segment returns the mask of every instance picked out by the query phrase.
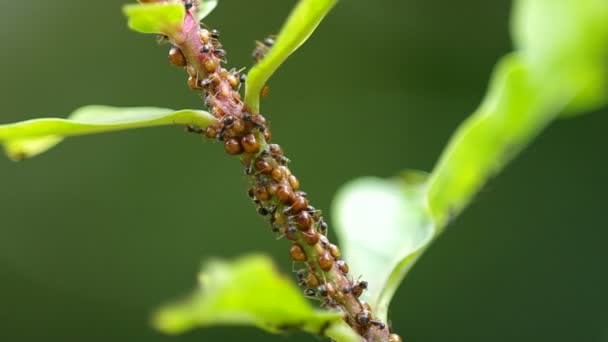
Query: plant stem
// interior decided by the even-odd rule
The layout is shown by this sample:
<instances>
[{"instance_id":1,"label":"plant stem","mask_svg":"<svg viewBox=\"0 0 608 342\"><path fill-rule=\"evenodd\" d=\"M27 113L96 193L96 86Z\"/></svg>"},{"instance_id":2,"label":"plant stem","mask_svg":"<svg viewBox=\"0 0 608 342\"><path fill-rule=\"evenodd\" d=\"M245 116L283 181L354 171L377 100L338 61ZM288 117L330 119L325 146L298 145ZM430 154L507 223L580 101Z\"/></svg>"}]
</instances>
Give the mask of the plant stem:
<instances>
[{"instance_id":1,"label":"plant stem","mask_svg":"<svg viewBox=\"0 0 608 342\"><path fill-rule=\"evenodd\" d=\"M178 57L184 57L186 71L190 76L188 83L192 89L201 91L206 105L219 123L203 131L194 127L190 130L224 142L226 151L233 155L239 155L250 183L249 195L256 204L259 213L270 218L272 229L277 235L291 241L290 255L293 260L302 264L303 268L297 272L300 285L306 288L305 294L321 300L326 307L343 313L345 322L367 341L384 342L391 340L387 325L373 318L372 309L357 297L367 288L367 281L354 281L348 275L348 265L341 260L339 248L331 243L326 236L327 226L320 211L309 205L307 195L299 189L299 182L287 165L289 161L278 144L270 144L271 134L266 119L258 113L252 111L244 104L238 91L240 74L236 71L227 71L222 65L225 53L218 40L219 32L201 28L194 15L196 7L187 10L182 32L169 39L174 46L170 56L174 64L182 66Z\"/></svg>"}]
</instances>

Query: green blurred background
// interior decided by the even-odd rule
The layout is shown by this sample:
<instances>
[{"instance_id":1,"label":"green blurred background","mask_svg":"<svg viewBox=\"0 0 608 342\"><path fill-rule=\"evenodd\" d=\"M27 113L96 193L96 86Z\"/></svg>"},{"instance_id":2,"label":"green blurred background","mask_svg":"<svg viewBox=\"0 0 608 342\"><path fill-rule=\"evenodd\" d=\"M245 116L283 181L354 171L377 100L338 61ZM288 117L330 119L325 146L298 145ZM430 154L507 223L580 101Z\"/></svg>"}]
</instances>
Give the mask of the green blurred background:
<instances>
[{"instance_id":1,"label":"green blurred background","mask_svg":"<svg viewBox=\"0 0 608 342\"><path fill-rule=\"evenodd\" d=\"M291 271L286 242L276 242L245 196L245 180L237 160L224 157L221 145L200 140L175 126L71 139L49 153L19 164L0 158L0 341L309 341L308 335L274 336L250 328L213 328L175 337L161 336L148 326L152 309L192 288L201 261L210 256L233 257L254 251L271 253L286 273ZM606 270L608 231L604 213L608 190L605 131L608 121L607 110L555 123L478 196L471 206L423 257L399 291L392 307L392 325L409 341L608 341L608 276ZM511 1L352 0L341 2L308 43L290 59L271 82L271 95L263 101L263 111L272 121L274 136L293 160L292 166L317 207L328 208L336 188L350 179L365 175L390 176L405 168L430 170L453 130L480 102L494 62L512 48L507 31ZM63 116L83 104L150 105L177 108L199 108L201 99L187 89L184 72L168 66L165 46L159 47L148 37L128 31L119 7L127 1L25 0L0 2L0 97L2 123L42 116ZM275 32L295 2L291 0L223 1L207 23L221 30L231 66L249 66L253 41Z\"/></svg>"}]
</instances>

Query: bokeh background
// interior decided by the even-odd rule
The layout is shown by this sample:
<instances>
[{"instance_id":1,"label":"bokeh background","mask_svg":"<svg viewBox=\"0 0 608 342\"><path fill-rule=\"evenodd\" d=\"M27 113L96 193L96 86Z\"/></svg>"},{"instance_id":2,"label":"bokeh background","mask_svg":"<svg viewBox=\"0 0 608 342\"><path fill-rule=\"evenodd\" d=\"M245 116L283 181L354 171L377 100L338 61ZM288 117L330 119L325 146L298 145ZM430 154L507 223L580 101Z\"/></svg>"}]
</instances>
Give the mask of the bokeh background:
<instances>
[{"instance_id":1,"label":"bokeh background","mask_svg":"<svg viewBox=\"0 0 608 342\"><path fill-rule=\"evenodd\" d=\"M226 158L219 143L205 142L175 126L70 139L45 155L18 164L0 158L0 341L137 341L158 342L221 341L309 341L308 335L275 336L250 328L213 328L175 337L163 336L150 329L149 316L155 307L192 289L201 260L212 256L233 257L258 250L272 254L285 272L291 271L286 242L275 242L264 221L257 216L245 193L245 181L237 160ZM471 206L428 251L401 287L392 306L392 323L407 341L520 341L608 341L608 228L605 217L608 188L605 132L608 122L608 111L556 122L479 195ZM294 161L292 165L317 207L328 208L336 189L348 180L365 175L390 176L406 168L430 170L453 130L479 103L495 60L512 49L507 31L511 2L506 0L374 0L343 0L309 42L295 54L271 81L271 95L263 101L263 111L272 121L274 136ZM151 105L175 108L200 108L200 98L186 87L184 72L167 65L167 46L157 47L153 38L127 31L120 7L125 1L38 0L18 1L0 1L0 122L4 123L41 116L63 116L83 104ZM259 0L255 1L223 1L206 23L221 30L231 66L249 66L254 40L276 32L295 0Z\"/></svg>"}]
</instances>

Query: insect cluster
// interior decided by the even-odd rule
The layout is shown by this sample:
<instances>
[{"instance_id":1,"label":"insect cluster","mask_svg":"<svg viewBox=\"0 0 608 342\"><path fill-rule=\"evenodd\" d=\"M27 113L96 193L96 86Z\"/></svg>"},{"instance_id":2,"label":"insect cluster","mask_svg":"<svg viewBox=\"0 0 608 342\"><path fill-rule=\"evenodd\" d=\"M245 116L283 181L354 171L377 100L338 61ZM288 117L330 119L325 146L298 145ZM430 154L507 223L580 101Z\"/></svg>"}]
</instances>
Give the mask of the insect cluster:
<instances>
[{"instance_id":1,"label":"insect cluster","mask_svg":"<svg viewBox=\"0 0 608 342\"><path fill-rule=\"evenodd\" d=\"M242 101L239 89L245 78L238 70L226 70L221 64L226 63L226 54L219 41L220 33L198 25L182 43L174 43L169 53L169 60L173 65L184 68L188 75L188 84L191 89L200 91L207 107L218 122L204 130L196 127L188 127L189 131L223 142L226 153L239 156L244 168L244 172L250 181L249 196L256 206L258 213L267 218L276 236L290 241L290 258L300 267L296 271L299 285L304 288L304 295L322 301L324 306L344 313L345 321L364 337L373 329L383 330L388 342L402 341L400 337L394 334L389 335L385 324L373 318L372 310L367 304L359 300L359 296L368 288L367 281L354 280L349 274L349 266L341 257L340 249L327 239L328 226L321 211L310 205L308 195L300 189L300 183L288 166L289 160L279 145L271 143L272 135L266 119L258 113L252 112ZM275 42L272 36L258 43L253 55L255 63L261 61ZM192 1L184 1L188 16L194 17Z\"/></svg>"}]
</instances>

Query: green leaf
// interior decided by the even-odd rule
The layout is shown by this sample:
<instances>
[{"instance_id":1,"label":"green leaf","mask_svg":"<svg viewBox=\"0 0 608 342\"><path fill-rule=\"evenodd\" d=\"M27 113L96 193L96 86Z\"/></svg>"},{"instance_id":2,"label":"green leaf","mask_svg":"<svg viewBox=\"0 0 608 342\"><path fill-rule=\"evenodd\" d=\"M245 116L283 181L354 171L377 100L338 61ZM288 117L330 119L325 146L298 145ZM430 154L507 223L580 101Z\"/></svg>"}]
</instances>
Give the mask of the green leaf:
<instances>
[{"instance_id":1,"label":"green leaf","mask_svg":"<svg viewBox=\"0 0 608 342\"><path fill-rule=\"evenodd\" d=\"M231 262L216 260L207 263L199 277L200 285L189 298L161 308L156 314L153 321L155 326L163 332L173 334L181 333L194 328L218 325L244 325L255 326L270 332L277 333L289 330L298 329L317 335L324 335L329 331L344 333L339 327L342 317L340 313L314 309L306 300L300 290L286 277L278 273L271 260L264 256L253 255ZM351 339L341 339L345 341L361 341L352 330Z\"/></svg>"},{"instance_id":2,"label":"green leaf","mask_svg":"<svg viewBox=\"0 0 608 342\"><path fill-rule=\"evenodd\" d=\"M0 141L3 145L8 156L14 160L20 160L31 157L44 152L62 141L65 137L155 126L178 124L195 126L201 128L205 128L216 121L208 112L193 110L184 110L176 111L169 109L149 107L120 108L105 106L86 106L78 109L70 115L68 119L50 118L35 119L11 124L0 125Z\"/></svg>"},{"instance_id":3,"label":"green leaf","mask_svg":"<svg viewBox=\"0 0 608 342\"><path fill-rule=\"evenodd\" d=\"M467 119L455 133L430 177L428 192L428 203L434 218L441 228L448 219L457 215L490 177L498 172L546 126L572 100L574 93L565 94L559 84L548 84L544 86L536 83L528 68L516 54L507 57L499 64L488 94L480 109Z\"/></svg>"},{"instance_id":4,"label":"green leaf","mask_svg":"<svg viewBox=\"0 0 608 342\"><path fill-rule=\"evenodd\" d=\"M197 18L199 21L202 20L210 14L216 7L218 3L218 0L201 0L198 6L197 14Z\"/></svg>"},{"instance_id":5,"label":"green leaf","mask_svg":"<svg viewBox=\"0 0 608 342\"><path fill-rule=\"evenodd\" d=\"M163 34L171 36L180 30L185 18L185 6L181 3L146 3L144 4L131 4L123 6L123 12L129 18L128 25L132 30L142 33L150 33Z\"/></svg>"},{"instance_id":6,"label":"green leaf","mask_svg":"<svg viewBox=\"0 0 608 342\"><path fill-rule=\"evenodd\" d=\"M269 79L285 60L305 42L315 30L322 20L338 1L336 0L300 0L284 24L273 46L263 60L250 70L246 83L245 100L246 104L255 112L259 112L259 102L260 92Z\"/></svg>"},{"instance_id":7,"label":"green leaf","mask_svg":"<svg viewBox=\"0 0 608 342\"><path fill-rule=\"evenodd\" d=\"M404 276L435 235L435 229L427 209L424 196L426 175L418 172L410 172L398 179L388 180L370 177L358 179L343 186L336 196L332 209L335 219L336 232L341 242L345 258L349 262L351 274L362 275L369 283L369 290L363 293L364 298L374 309L379 318L386 322L389 303Z\"/></svg>"},{"instance_id":8,"label":"green leaf","mask_svg":"<svg viewBox=\"0 0 608 342\"><path fill-rule=\"evenodd\" d=\"M608 0L518 0L515 5L512 29L515 42L520 54L530 66L530 72L538 79L545 83L558 82L575 95L564 114L570 115L583 113L607 103L608 99Z\"/></svg>"},{"instance_id":9,"label":"green leaf","mask_svg":"<svg viewBox=\"0 0 608 342\"><path fill-rule=\"evenodd\" d=\"M422 252L443 229L448 222L461 212L490 177L496 174L541 132L548 124L562 113L572 114L597 108L608 101L608 0L519 0L516 7L513 30L518 51L505 57L498 63L487 94L479 109L458 128L427 181L416 183L365 178L347 185L339 193L334 203L337 228L346 257L356 274L361 273L370 283L368 298L371 304L377 306L384 319L392 295L400 282Z\"/></svg>"}]
</instances>

